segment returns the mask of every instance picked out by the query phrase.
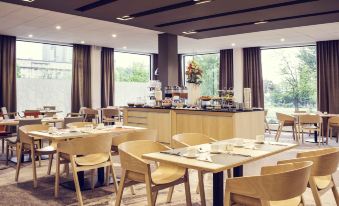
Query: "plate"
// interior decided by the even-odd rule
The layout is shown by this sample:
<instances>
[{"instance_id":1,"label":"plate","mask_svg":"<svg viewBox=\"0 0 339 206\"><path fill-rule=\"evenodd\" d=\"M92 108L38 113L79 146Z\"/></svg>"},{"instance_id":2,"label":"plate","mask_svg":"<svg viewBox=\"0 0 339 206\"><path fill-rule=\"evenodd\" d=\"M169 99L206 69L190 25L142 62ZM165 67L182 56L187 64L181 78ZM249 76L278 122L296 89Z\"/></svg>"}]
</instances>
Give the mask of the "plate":
<instances>
[{"instance_id":1,"label":"plate","mask_svg":"<svg viewBox=\"0 0 339 206\"><path fill-rule=\"evenodd\" d=\"M197 154L193 155L189 155L186 153L182 155L183 157L190 158L196 158L200 155Z\"/></svg>"}]
</instances>

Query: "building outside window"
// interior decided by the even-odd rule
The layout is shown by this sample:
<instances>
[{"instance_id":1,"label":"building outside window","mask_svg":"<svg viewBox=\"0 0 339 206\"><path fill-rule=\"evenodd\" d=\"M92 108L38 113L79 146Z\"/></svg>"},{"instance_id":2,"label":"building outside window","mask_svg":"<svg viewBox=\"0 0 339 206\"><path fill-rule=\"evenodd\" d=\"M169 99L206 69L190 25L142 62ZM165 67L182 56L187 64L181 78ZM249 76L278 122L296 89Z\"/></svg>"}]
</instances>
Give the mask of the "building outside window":
<instances>
[{"instance_id":1,"label":"building outside window","mask_svg":"<svg viewBox=\"0 0 339 206\"><path fill-rule=\"evenodd\" d=\"M114 56L115 72L115 87L114 104L118 106L125 106L128 102L145 101L147 96L148 87L150 79L151 55L145 54L136 54L120 52L115 52Z\"/></svg>"},{"instance_id":2,"label":"building outside window","mask_svg":"<svg viewBox=\"0 0 339 206\"><path fill-rule=\"evenodd\" d=\"M183 61L184 65L183 70L185 71L191 61L194 60L199 66L203 71L202 77L201 90L201 95L205 96L209 96L218 95L217 89L218 91L219 87L219 74L220 66L219 68L220 61L220 57L219 53L212 53L208 54L186 55L183 56ZM185 76L185 85L186 83L186 74Z\"/></svg>"},{"instance_id":3,"label":"building outside window","mask_svg":"<svg viewBox=\"0 0 339 206\"><path fill-rule=\"evenodd\" d=\"M17 69L16 73L17 83L17 108L19 112L21 112L27 109L34 109L41 108L44 106L56 106L57 110L61 110L64 114L70 112L71 108L71 90L72 68L72 55L73 51L71 46L67 46L23 41L17 41L16 55L17 57Z\"/></svg>"},{"instance_id":4,"label":"building outside window","mask_svg":"<svg viewBox=\"0 0 339 206\"><path fill-rule=\"evenodd\" d=\"M305 46L301 47L280 48L274 49L262 49L262 63L264 86L264 93L265 109L268 109L268 121L271 123L276 123L276 112L282 112L280 113L290 114L297 110L309 112L315 112L317 109L317 83L316 46Z\"/></svg>"}]
</instances>

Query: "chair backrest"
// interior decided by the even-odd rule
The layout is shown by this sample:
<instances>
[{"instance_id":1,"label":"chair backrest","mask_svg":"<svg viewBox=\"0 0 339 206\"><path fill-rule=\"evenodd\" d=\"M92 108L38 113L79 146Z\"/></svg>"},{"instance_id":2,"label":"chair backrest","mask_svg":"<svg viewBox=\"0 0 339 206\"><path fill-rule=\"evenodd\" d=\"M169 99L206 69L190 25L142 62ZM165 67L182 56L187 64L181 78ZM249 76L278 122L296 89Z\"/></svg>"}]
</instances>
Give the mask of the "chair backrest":
<instances>
[{"instance_id":1,"label":"chair backrest","mask_svg":"<svg viewBox=\"0 0 339 206\"><path fill-rule=\"evenodd\" d=\"M120 116L120 110L117 108L104 108L102 109L103 117L103 118L107 118L118 117Z\"/></svg>"},{"instance_id":2,"label":"chair backrest","mask_svg":"<svg viewBox=\"0 0 339 206\"><path fill-rule=\"evenodd\" d=\"M335 116L330 118L329 117L328 123L331 124L338 124L339 126L339 116Z\"/></svg>"},{"instance_id":3,"label":"chair backrest","mask_svg":"<svg viewBox=\"0 0 339 206\"><path fill-rule=\"evenodd\" d=\"M36 118L40 115L40 111L38 110L26 110L25 109L24 114L25 117L30 116L34 116Z\"/></svg>"},{"instance_id":4,"label":"chair backrest","mask_svg":"<svg viewBox=\"0 0 339 206\"><path fill-rule=\"evenodd\" d=\"M64 126L66 129L66 127L69 123L78 122L83 122L84 118L80 116L81 117L65 117L64 120Z\"/></svg>"},{"instance_id":5,"label":"chair backrest","mask_svg":"<svg viewBox=\"0 0 339 206\"><path fill-rule=\"evenodd\" d=\"M1 113L4 119L9 119L9 117L8 112L6 107L2 107L1 109Z\"/></svg>"},{"instance_id":6,"label":"chair backrest","mask_svg":"<svg viewBox=\"0 0 339 206\"><path fill-rule=\"evenodd\" d=\"M179 148L184 147L210 143L215 141L217 141L208 136L200 133L181 133L183 134L178 134L173 136L172 138L172 142L171 146L174 148Z\"/></svg>"},{"instance_id":7,"label":"chair backrest","mask_svg":"<svg viewBox=\"0 0 339 206\"><path fill-rule=\"evenodd\" d=\"M84 108L83 111L84 114L89 115L97 115L98 114L98 110L93 109L89 108Z\"/></svg>"},{"instance_id":8,"label":"chair backrest","mask_svg":"<svg viewBox=\"0 0 339 206\"><path fill-rule=\"evenodd\" d=\"M278 201L287 200L296 197L301 196L305 192L310 175L311 171L312 162L298 162L296 163L292 163L273 166L263 167L261 170L261 176L255 176L243 177L231 179L226 180L227 187L232 191L239 191L239 194L256 198L261 200L268 201ZM231 184L234 180L236 184Z\"/></svg>"},{"instance_id":9,"label":"chair backrest","mask_svg":"<svg viewBox=\"0 0 339 206\"><path fill-rule=\"evenodd\" d=\"M79 138L68 141L64 141L57 144L57 148L58 152L67 153L65 154L74 155L86 155L104 153L110 153L111 151L112 134L101 134L99 135Z\"/></svg>"},{"instance_id":10,"label":"chair backrest","mask_svg":"<svg viewBox=\"0 0 339 206\"><path fill-rule=\"evenodd\" d=\"M113 137L112 142L112 146L117 146L122 143L125 142L129 141L144 140L156 141L158 136L157 130L151 129L139 129L141 130L136 130L132 132L128 133Z\"/></svg>"},{"instance_id":11,"label":"chair backrest","mask_svg":"<svg viewBox=\"0 0 339 206\"><path fill-rule=\"evenodd\" d=\"M43 106L43 109L46 110L56 110L56 106Z\"/></svg>"},{"instance_id":12,"label":"chair backrest","mask_svg":"<svg viewBox=\"0 0 339 206\"><path fill-rule=\"evenodd\" d=\"M280 113L279 114L277 111L276 116L278 120L278 121L282 122L282 121L286 122L284 121L289 121L291 122L295 120L296 119L292 116L286 114Z\"/></svg>"},{"instance_id":13,"label":"chair backrest","mask_svg":"<svg viewBox=\"0 0 339 206\"><path fill-rule=\"evenodd\" d=\"M21 126L30 125L37 124L41 124L41 119L20 119L19 122L18 126L21 127Z\"/></svg>"},{"instance_id":14,"label":"chair backrest","mask_svg":"<svg viewBox=\"0 0 339 206\"><path fill-rule=\"evenodd\" d=\"M84 127L88 125L92 125L94 128L97 124L90 122L74 122L66 124L66 127L69 128L73 127L80 128Z\"/></svg>"},{"instance_id":15,"label":"chair backrest","mask_svg":"<svg viewBox=\"0 0 339 206\"><path fill-rule=\"evenodd\" d=\"M30 144L32 144L33 138L34 137L29 136L28 133L34 131L44 130L48 130L49 126L48 125L36 124L30 124L32 125L27 125L19 127L19 130L20 142Z\"/></svg>"},{"instance_id":16,"label":"chair backrest","mask_svg":"<svg viewBox=\"0 0 339 206\"><path fill-rule=\"evenodd\" d=\"M84 114L85 109L87 109L87 107L81 107L79 110L79 114Z\"/></svg>"},{"instance_id":17,"label":"chair backrest","mask_svg":"<svg viewBox=\"0 0 339 206\"><path fill-rule=\"evenodd\" d=\"M318 115L310 114L303 114L305 115L300 115L299 118L299 123L302 124L318 124L322 122L322 118Z\"/></svg>"},{"instance_id":18,"label":"chair backrest","mask_svg":"<svg viewBox=\"0 0 339 206\"><path fill-rule=\"evenodd\" d=\"M297 158L288 160L279 161L278 164L292 163L295 162L309 161L313 162L311 176L325 176L330 175L336 172L339 162L339 149L337 148L325 148L327 149L313 150L314 151L301 152L297 154Z\"/></svg>"}]
</instances>

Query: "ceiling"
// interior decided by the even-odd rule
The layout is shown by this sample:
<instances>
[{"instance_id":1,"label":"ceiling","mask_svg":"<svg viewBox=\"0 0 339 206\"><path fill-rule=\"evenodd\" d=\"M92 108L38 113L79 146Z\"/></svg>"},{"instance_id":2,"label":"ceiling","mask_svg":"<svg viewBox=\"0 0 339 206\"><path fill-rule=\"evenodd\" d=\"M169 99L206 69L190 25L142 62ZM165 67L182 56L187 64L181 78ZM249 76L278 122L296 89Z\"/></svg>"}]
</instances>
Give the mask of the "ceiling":
<instances>
[{"instance_id":1,"label":"ceiling","mask_svg":"<svg viewBox=\"0 0 339 206\"><path fill-rule=\"evenodd\" d=\"M178 35L183 35L183 32L192 31L198 32L184 36L191 38L199 39L254 32L294 27L336 22L339 18L339 0L238 0L234 1L226 0L208 0L212 2L201 4L197 4L196 0L59 0L55 1L47 0L36 0L30 2L19 0L2 0L5 2L14 3L22 5L54 11L101 20L129 25L161 32L165 32ZM116 19L127 15L134 19L123 21ZM267 23L261 24L255 24L255 22L267 21Z\"/></svg>"},{"instance_id":2,"label":"ceiling","mask_svg":"<svg viewBox=\"0 0 339 206\"><path fill-rule=\"evenodd\" d=\"M16 36L21 39L26 39L36 41L46 41L71 44L83 41L87 44L114 48L118 50L125 50L135 52L157 53L158 39L157 35L161 32L105 21L72 15L8 3L0 2L0 34L11 35ZM214 52L221 49L259 46L264 47L284 46L300 44L308 44L323 40L339 39L339 22L331 23L281 29L248 33L201 39L200 40L180 36L178 40L179 53L197 53ZM61 30L55 30L57 25L61 26ZM112 38L112 34L117 34L116 38ZM77 2L77 0L73 0L69 2ZM32 34L32 38L27 37ZM283 37L285 41L280 41ZM234 47L231 43L235 43Z\"/></svg>"}]
</instances>

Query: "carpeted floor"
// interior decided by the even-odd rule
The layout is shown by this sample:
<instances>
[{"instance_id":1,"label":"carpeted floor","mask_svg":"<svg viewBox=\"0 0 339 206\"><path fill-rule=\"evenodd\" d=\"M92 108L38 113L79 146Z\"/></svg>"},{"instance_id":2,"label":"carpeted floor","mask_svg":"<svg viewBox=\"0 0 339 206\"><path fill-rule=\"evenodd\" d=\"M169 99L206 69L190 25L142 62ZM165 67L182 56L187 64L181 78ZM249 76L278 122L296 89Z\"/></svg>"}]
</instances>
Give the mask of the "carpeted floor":
<instances>
[{"instance_id":1,"label":"carpeted floor","mask_svg":"<svg viewBox=\"0 0 339 206\"><path fill-rule=\"evenodd\" d=\"M5 165L5 156L3 153L0 157L0 205L35 205L39 206L48 205L77 205L76 195L73 191L60 187L60 198L54 198L54 177L52 173L51 177L47 175L47 161L42 161L42 166L37 168L38 176L38 188L34 189L32 181L32 169L30 163L24 164L21 170L18 183L14 182L15 168L15 164L12 163L8 166ZM274 165L279 160L291 158L295 157L296 152L304 150L315 149L319 147L315 144L307 143L292 150L273 156L248 164L244 165L244 175L259 175L261 166L270 165ZM115 201L115 193L113 193L113 186L97 188L93 191L86 191L82 192L84 203L86 205L114 205ZM136 206L147 205L145 186L141 184L134 187L137 195L131 195L130 189L125 189L122 204L127 205ZM175 187L172 203L166 204L166 199L168 190L164 190L159 193L156 205L177 206L185 205L185 191L183 185ZM193 205L200 205L200 196L194 192L197 184L197 174L193 170L190 174L191 192ZM207 205L212 205L212 175L207 175L205 182L205 188L207 201ZM331 190L321 197L323 205L329 206L336 205ZM306 203L306 205L315 205L313 199L311 191L308 188L304 195ZM284 133L281 138L281 142L292 142L292 138L290 133ZM339 185L339 170L335 175L336 184ZM330 146L339 146L334 140L330 140ZM65 181L73 179L71 174L68 178L63 177L61 181ZM266 138L272 139L273 135L266 134ZM121 172L117 169L118 174ZM116 158L116 162L120 161ZM55 171L54 167L51 171Z\"/></svg>"}]
</instances>

